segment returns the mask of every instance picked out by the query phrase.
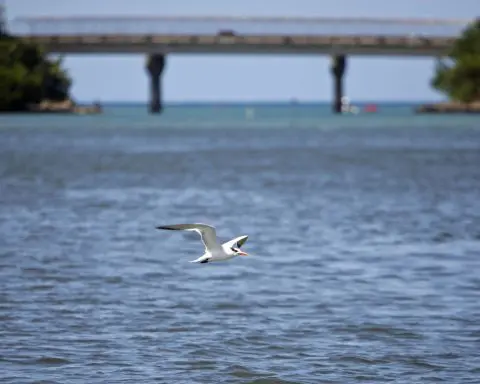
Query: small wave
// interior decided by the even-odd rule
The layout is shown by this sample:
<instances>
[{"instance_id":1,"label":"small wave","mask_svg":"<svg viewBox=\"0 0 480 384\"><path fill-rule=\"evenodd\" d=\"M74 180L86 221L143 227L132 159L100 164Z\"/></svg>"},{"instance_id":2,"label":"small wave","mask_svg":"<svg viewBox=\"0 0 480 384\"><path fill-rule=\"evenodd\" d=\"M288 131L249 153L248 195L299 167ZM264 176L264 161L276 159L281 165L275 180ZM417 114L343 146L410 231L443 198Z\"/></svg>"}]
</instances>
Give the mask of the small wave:
<instances>
[{"instance_id":1,"label":"small wave","mask_svg":"<svg viewBox=\"0 0 480 384\"><path fill-rule=\"evenodd\" d=\"M452 234L448 232L441 232L439 233L432 238L433 242L438 243L445 243L454 238L453 234Z\"/></svg>"},{"instance_id":2,"label":"small wave","mask_svg":"<svg viewBox=\"0 0 480 384\"><path fill-rule=\"evenodd\" d=\"M158 271L154 271L156 272L147 272L143 274L143 278L147 279L151 279L154 280L163 278L169 275L166 274L166 273Z\"/></svg>"},{"instance_id":3,"label":"small wave","mask_svg":"<svg viewBox=\"0 0 480 384\"><path fill-rule=\"evenodd\" d=\"M336 356L329 359L331 360L340 362L344 362L355 363L372 365L379 364L384 364L389 362L389 360L376 358L368 358L363 356L355 355L346 355L342 356Z\"/></svg>"},{"instance_id":4,"label":"small wave","mask_svg":"<svg viewBox=\"0 0 480 384\"><path fill-rule=\"evenodd\" d=\"M416 333L402 328L398 328L387 326L378 326L373 325L369 326L361 327L361 331L374 334L383 334L397 337L407 339L423 339L422 335Z\"/></svg>"},{"instance_id":5,"label":"small wave","mask_svg":"<svg viewBox=\"0 0 480 384\"><path fill-rule=\"evenodd\" d=\"M166 332L170 333L174 333L191 332L192 330L192 328L186 327L170 327L166 329Z\"/></svg>"},{"instance_id":6,"label":"small wave","mask_svg":"<svg viewBox=\"0 0 480 384\"><path fill-rule=\"evenodd\" d=\"M423 358L417 357L410 357L405 359L406 358L400 359L405 363L418 367L430 369L439 370L445 368L439 365L436 365L427 361Z\"/></svg>"},{"instance_id":7,"label":"small wave","mask_svg":"<svg viewBox=\"0 0 480 384\"><path fill-rule=\"evenodd\" d=\"M238 309L242 309L243 307L235 303L231 302L227 302L221 303L222 302L215 304L215 309L224 310L228 310L232 309L234 310Z\"/></svg>"},{"instance_id":8,"label":"small wave","mask_svg":"<svg viewBox=\"0 0 480 384\"><path fill-rule=\"evenodd\" d=\"M120 276L108 276L104 278L104 281L107 283L114 284L118 284L123 282L123 278Z\"/></svg>"},{"instance_id":9,"label":"small wave","mask_svg":"<svg viewBox=\"0 0 480 384\"><path fill-rule=\"evenodd\" d=\"M27 286L26 289L33 292L37 291L41 292L42 291L48 291L54 288L55 286L51 284L34 284L36 285Z\"/></svg>"},{"instance_id":10,"label":"small wave","mask_svg":"<svg viewBox=\"0 0 480 384\"><path fill-rule=\"evenodd\" d=\"M355 334L361 338L372 338L380 336L390 336L401 339L416 339L418 340L423 339L422 335L403 328L371 324L365 324L360 326L354 325L350 325L338 327L334 328L334 332L345 333L350 333Z\"/></svg>"},{"instance_id":11,"label":"small wave","mask_svg":"<svg viewBox=\"0 0 480 384\"><path fill-rule=\"evenodd\" d=\"M189 366L189 368L193 370L198 369L213 369L216 365L214 361L205 359L206 360L181 360L172 362L176 365L181 366Z\"/></svg>"},{"instance_id":12,"label":"small wave","mask_svg":"<svg viewBox=\"0 0 480 384\"><path fill-rule=\"evenodd\" d=\"M299 382L287 381L272 377L273 378L268 378L256 379L252 381L245 382L245 384L299 384Z\"/></svg>"},{"instance_id":13,"label":"small wave","mask_svg":"<svg viewBox=\"0 0 480 384\"><path fill-rule=\"evenodd\" d=\"M36 365L37 364L46 365L60 365L69 364L72 362L69 360L64 358L54 357L42 357L35 360Z\"/></svg>"},{"instance_id":14,"label":"small wave","mask_svg":"<svg viewBox=\"0 0 480 384\"><path fill-rule=\"evenodd\" d=\"M296 382L288 381L283 380L278 378L275 374L263 373L259 373L245 367L243 366L235 365L229 370L228 374L238 379L248 379L252 381L246 381L245 384L296 384Z\"/></svg>"}]
</instances>

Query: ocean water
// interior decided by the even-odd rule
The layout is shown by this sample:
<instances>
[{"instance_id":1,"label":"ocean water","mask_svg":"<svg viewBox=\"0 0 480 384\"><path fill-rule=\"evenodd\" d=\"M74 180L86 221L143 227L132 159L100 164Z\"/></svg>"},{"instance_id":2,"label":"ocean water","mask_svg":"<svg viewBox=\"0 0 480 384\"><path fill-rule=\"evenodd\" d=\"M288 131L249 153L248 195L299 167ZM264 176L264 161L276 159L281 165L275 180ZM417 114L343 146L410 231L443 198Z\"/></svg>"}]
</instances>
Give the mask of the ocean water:
<instances>
[{"instance_id":1,"label":"ocean water","mask_svg":"<svg viewBox=\"0 0 480 384\"><path fill-rule=\"evenodd\" d=\"M163 116L150 116L143 105L107 105L104 114L96 116L0 115L0 383L418 383L479 383L480 367L480 123L476 116L416 116L408 105L379 105L379 113L333 117L328 106L255 104L249 105L179 105L168 107ZM244 249L251 255L222 263L188 264L204 251L197 234L155 230L156 225L183 222L203 222L215 224L220 241L249 234Z\"/></svg>"}]
</instances>

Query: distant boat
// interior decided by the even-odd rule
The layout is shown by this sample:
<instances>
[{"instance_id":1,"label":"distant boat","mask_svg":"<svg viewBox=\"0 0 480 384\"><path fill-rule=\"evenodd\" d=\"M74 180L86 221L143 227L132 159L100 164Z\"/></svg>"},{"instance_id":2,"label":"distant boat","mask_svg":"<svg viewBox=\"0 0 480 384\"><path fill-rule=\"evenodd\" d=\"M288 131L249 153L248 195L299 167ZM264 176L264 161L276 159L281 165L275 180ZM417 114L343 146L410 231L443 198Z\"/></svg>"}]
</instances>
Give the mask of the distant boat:
<instances>
[{"instance_id":1,"label":"distant boat","mask_svg":"<svg viewBox=\"0 0 480 384\"><path fill-rule=\"evenodd\" d=\"M341 99L341 109L342 113L347 113L358 114L360 110L357 106L353 106L351 105L348 97L347 96L343 96Z\"/></svg>"}]
</instances>

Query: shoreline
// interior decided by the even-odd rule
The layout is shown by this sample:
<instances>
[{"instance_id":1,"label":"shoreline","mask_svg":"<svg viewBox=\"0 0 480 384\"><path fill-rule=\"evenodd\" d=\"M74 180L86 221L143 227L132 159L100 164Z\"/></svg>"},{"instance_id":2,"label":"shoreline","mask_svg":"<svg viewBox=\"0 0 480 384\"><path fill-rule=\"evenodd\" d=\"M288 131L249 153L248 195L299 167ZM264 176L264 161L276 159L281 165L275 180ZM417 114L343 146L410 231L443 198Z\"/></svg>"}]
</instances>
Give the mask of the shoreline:
<instances>
[{"instance_id":1,"label":"shoreline","mask_svg":"<svg viewBox=\"0 0 480 384\"><path fill-rule=\"evenodd\" d=\"M422 104L419 106L415 107L415 113L420 114L473 114L480 113L480 101L470 103L450 102L445 102L426 104Z\"/></svg>"},{"instance_id":2,"label":"shoreline","mask_svg":"<svg viewBox=\"0 0 480 384\"><path fill-rule=\"evenodd\" d=\"M90 105L79 105L70 99L62 101L55 101L45 100L35 105L30 105L25 113L48 113L81 114L79 115L88 114L98 114L102 113L102 108L100 103L94 103Z\"/></svg>"},{"instance_id":3,"label":"shoreline","mask_svg":"<svg viewBox=\"0 0 480 384\"><path fill-rule=\"evenodd\" d=\"M0 115L5 114L63 114L86 115L99 114L103 113L103 108L100 103L84 104L80 105L69 99L62 101L55 101L45 100L37 104L28 105L26 109L24 110L1 111Z\"/></svg>"}]
</instances>

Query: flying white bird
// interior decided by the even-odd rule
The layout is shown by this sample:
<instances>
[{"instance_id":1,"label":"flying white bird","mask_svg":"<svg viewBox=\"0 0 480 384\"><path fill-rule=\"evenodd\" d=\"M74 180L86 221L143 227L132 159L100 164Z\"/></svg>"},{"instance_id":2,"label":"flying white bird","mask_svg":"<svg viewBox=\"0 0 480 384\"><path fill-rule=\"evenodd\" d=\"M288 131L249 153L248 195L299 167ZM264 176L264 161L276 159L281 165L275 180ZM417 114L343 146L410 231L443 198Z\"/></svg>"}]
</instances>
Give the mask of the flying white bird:
<instances>
[{"instance_id":1,"label":"flying white bird","mask_svg":"<svg viewBox=\"0 0 480 384\"><path fill-rule=\"evenodd\" d=\"M196 263L206 263L216 261L221 261L228 260L236 256L249 256L246 252L241 251L240 248L247 240L249 236L240 236L222 244L218 244L217 240L215 227L209 225L198 223L193 224L178 224L158 226L157 229L170 230L181 230L194 231L200 234L203 243L205 247L205 251L202 256L189 262Z\"/></svg>"}]
</instances>

